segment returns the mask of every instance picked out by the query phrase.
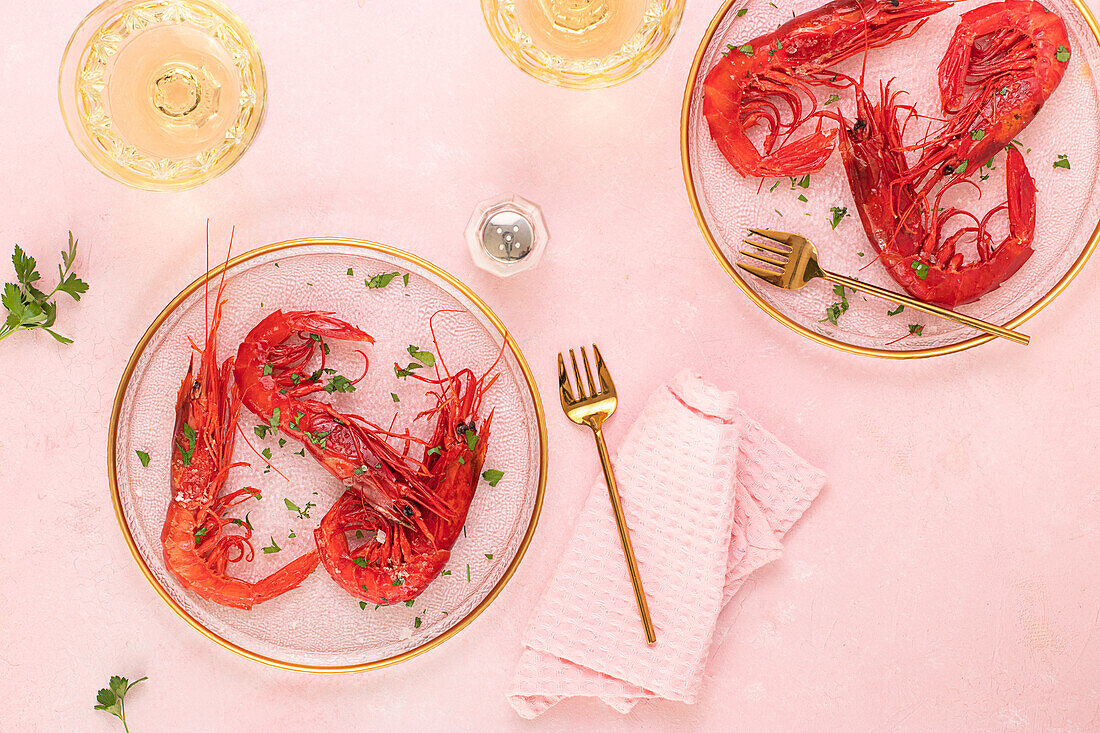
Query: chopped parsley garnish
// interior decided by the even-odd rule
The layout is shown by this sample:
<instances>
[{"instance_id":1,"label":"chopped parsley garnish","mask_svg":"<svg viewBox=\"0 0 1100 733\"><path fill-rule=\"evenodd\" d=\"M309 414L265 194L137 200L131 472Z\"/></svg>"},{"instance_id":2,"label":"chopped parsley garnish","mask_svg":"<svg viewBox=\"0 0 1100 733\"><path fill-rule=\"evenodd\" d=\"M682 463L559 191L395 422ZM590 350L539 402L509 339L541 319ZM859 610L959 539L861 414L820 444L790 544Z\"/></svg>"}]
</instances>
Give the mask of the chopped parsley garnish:
<instances>
[{"instance_id":1,"label":"chopped parsley garnish","mask_svg":"<svg viewBox=\"0 0 1100 733\"><path fill-rule=\"evenodd\" d=\"M399 272L392 272L390 273L383 273L372 277L364 281L367 288L372 289L378 289L386 287L392 280L400 274Z\"/></svg>"},{"instance_id":2,"label":"chopped parsley garnish","mask_svg":"<svg viewBox=\"0 0 1100 733\"><path fill-rule=\"evenodd\" d=\"M465 434L465 439L468 447L470 451L474 451L477 445L478 441L478 437L476 433L472 430L467 430Z\"/></svg>"},{"instance_id":3,"label":"chopped parsley garnish","mask_svg":"<svg viewBox=\"0 0 1100 733\"><path fill-rule=\"evenodd\" d=\"M310 519L309 510L317 505L308 501L304 508L300 508L288 498L284 498L284 502L288 510L298 513L298 519Z\"/></svg>"},{"instance_id":4,"label":"chopped parsley garnish","mask_svg":"<svg viewBox=\"0 0 1100 733\"><path fill-rule=\"evenodd\" d=\"M308 437L311 443L319 446L320 449L324 450L327 445L327 436L333 431L329 430L317 431L313 432L307 431L303 431L303 434Z\"/></svg>"},{"instance_id":5,"label":"chopped parsley garnish","mask_svg":"<svg viewBox=\"0 0 1100 733\"><path fill-rule=\"evenodd\" d=\"M743 54L749 57L753 57L753 48L751 44L746 44L741 46L736 49Z\"/></svg>"},{"instance_id":6,"label":"chopped parsley garnish","mask_svg":"<svg viewBox=\"0 0 1100 733\"><path fill-rule=\"evenodd\" d=\"M466 578L468 582L471 580L471 573L470 566L467 562L466 567Z\"/></svg>"},{"instance_id":7,"label":"chopped parsley garnish","mask_svg":"<svg viewBox=\"0 0 1100 733\"><path fill-rule=\"evenodd\" d=\"M453 573L449 570L444 570L439 574L442 576L448 576L452 574Z\"/></svg>"},{"instance_id":8,"label":"chopped parsley garnish","mask_svg":"<svg viewBox=\"0 0 1100 733\"><path fill-rule=\"evenodd\" d=\"M740 17L744 16L747 12L747 8L742 8L737 11L736 16L736 17Z\"/></svg>"},{"instance_id":9,"label":"chopped parsley garnish","mask_svg":"<svg viewBox=\"0 0 1100 733\"><path fill-rule=\"evenodd\" d=\"M954 172L956 175L960 175L966 171L968 167L968 160L963 160L961 164L955 168Z\"/></svg>"},{"instance_id":10,"label":"chopped parsley garnish","mask_svg":"<svg viewBox=\"0 0 1100 733\"><path fill-rule=\"evenodd\" d=\"M267 434L272 431L277 431L281 420L281 409L277 407L273 409L272 414L268 421L268 425L259 425L254 428L255 434L261 439L266 438Z\"/></svg>"},{"instance_id":11,"label":"chopped parsley garnish","mask_svg":"<svg viewBox=\"0 0 1100 733\"><path fill-rule=\"evenodd\" d=\"M184 423L184 432L185 440L188 444L187 450L176 440L176 446L179 450L185 467L191 465L192 456L196 446L196 434L191 425Z\"/></svg>"},{"instance_id":12,"label":"chopped parsley garnish","mask_svg":"<svg viewBox=\"0 0 1100 733\"><path fill-rule=\"evenodd\" d=\"M465 465L466 462L464 458L460 456L458 459L458 463L461 465Z\"/></svg>"},{"instance_id":13,"label":"chopped parsley garnish","mask_svg":"<svg viewBox=\"0 0 1100 733\"><path fill-rule=\"evenodd\" d=\"M150 456L148 452L137 450L139 451L135 451L143 467L148 467L150 460Z\"/></svg>"},{"instance_id":14,"label":"chopped parsley garnish","mask_svg":"<svg viewBox=\"0 0 1100 733\"><path fill-rule=\"evenodd\" d=\"M354 470L355 475L360 475L366 471L368 467L366 465L362 465L358 467Z\"/></svg>"},{"instance_id":15,"label":"chopped parsley garnish","mask_svg":"<svg viewBox=\"0 0 1100 733\"><path fill-rule=\"evenodd\" d=\"M781 181L777 180L776 180L769 190L769 192L774 192L778 186L779 186Z\"/></svg>"},{"instance_id":16,"label":"chopped parsley garnish","mask_svg":"<svg viewBox=\"0 0 1100 733\"><path fill-rule=\"evenodd\" d=\"M808 198L805 195L801 194L798 196L798 200L804 202L808 202Z\"/></svg>"},{"instance_id":17,"label":"chopped parsley garnish","mask_svg":"<svg viewBox=\"0 0 1100 733\"><path fill-rule=\"evenodd\" d=\"M407 272L402 275L403 282L403 286L406 287L408 286L410 276Z\"/></svg>"},{"instance_id":18,"label":"chopped parsley garnish","mask_svg":"<svg viewBox=\"0 0 1100 733\"><path fill-rule=\"evenodd\" d=\"M1069 170L1070 168L1070 163L1066 154L1061 154L1057 156L1057 160L1053 164L1053 168L1063 168Z\"/></svg>"},{"instance_id":19,"label":"chopped parsley garnish","mask_svg":"<svg viewBox=\"0 0 1100 733\"><path fill-rule=\"evenodd\" d=\"M422 624L422 620L419 616L414 618L414 628L419 628Z\"/></svg>"},{"instance_id":20,"label":"chopped parsley garnish","mask_svg":"<svg viewBox=\"0 0 1100 733\"><path fill-rule=\"evenodd\" d=\"M406 350L412 358L421 363L427 367L433 367L435 364L435 356L430 352L419 350L415 345L409 345Z\"/></svg>"},{"instance_id":21,"label":"chopped parsley garnish","mask_svg":"<svg viewBox=\"0 0 1100 733\"><path fill-rule=\"evenodd\" d=\"M282 548L279 547L276 542L272 535L271 540L271 546L266 546L261 548L265 554L270 554L275 553L281 551Z\"/></svg>"},{"instance_id":22,"label":"chopped parsley garnish","mask_svg":"<svg viewBox=\"0 0 1100 733\"><path fill-rule=\"evenodd\" d=\"M499 481L500 481L504 474L503 472L495 469L487 469L482 474L482 478L485 479L489 486L495 487Z\"/></svg>"},{"instance_id":23,"label":"chopped parsley garnish","mask_svg":"<svg viewBox=\"0 0 1100 733\"><path fill-rule=\"evenodd\" d=\"M886 312L888 316L894 316L900 314L904 309L904 305L899 304L894 310Z\"/></svg>"},{"instance_id":24,"label":"chopped parsley garnish","mask_svg":"<svg viewBox=\"0 0 1100 733\"><path fill-rule=\"evenodd\" d=\"M230 522L238 526L247 526L250 530L253 529L249 519L250 512L246 512L245 518L243 521L239 519L235 518L231 519Z\"/></svg>"},{"instance_id":25,"label":"chopped parsley garnish","mask_svg":"<svg viewBox=\"0 0 1100 733\"><path fill-rule=\"evenodd\" d=\"M323 388L327 393L331 394L335 392L349 393L357 390L354 384L344 376L337 374L329 379L329 382Z\"/></svg>"},{"instance_id":26,"label":"chopped parsley garnish","mask_svg":"<svg viewBox=\"0 0 1100 733\"><path fill-rule=\"evenodd\" d=\"M262 375L264 376L271 375L273 371L273 365L270 363L264 363L262 370Z\"/></svg>"},{"instance_id":27,"label":"chopped parsley garnish","mask_svg":"<svg viewBox=\"0 0 1100 733\"><path fill-rule=\"evenodd\" d=\"M196 545L200 543L203 538L208 534L208 530L205 526L201 526L194 531L194 541Z\"/></svg>"},{"instance_id":28,"label":"chopped parsley garnish","mask_svg":"<svg viewBox=\"0 0 1100 733\"><path fill-rule=\"evenodd\" d=\"M971 130L970 135L972 140L979 141L983 139L986 134L984 130L979 129L977 130Z\"/></svg>"},{"instance_id":29,"label":"chopped parsley garnish","mask_svg":"<svg viewBox=\"0 0 1100 733\"><path fill-rule=\"evenodd\" d=\"M303 448L294 454L304 457L305 455L305 449Z\"/></svg>"},{"instance_id":30,"label":"chopped parsley garnish","mask_svg":"<svg viewBox=\"0 0 1100 733\"><path fill-rule=\"evenodd\" d=\"M390 395L392 399L392 401L396 403L401 401L400 400L397 394L391 392Z\"/></svg>"},{"instance_id":31,"label":"chopped parsley garnish","mask_svg":"<svg viewBox=\"0 0 1100 733\"><path fill-rule=\"evenodd\" d=\"M404 584L404 578L399 577L395 577L395 578L392 582L393 587L394 586L400 586Z\"/></svg>"},{"instance_id":32,"label":"chopped parsley garnish","mask_svg":"<svg viewBox=\"0 0 1100 733\"><path fill-rule=\"evenodd\" d=\"M810 180L810 175L806 174L800 178L791 178L792 189L796 186L805 189L809 188Z\"/></svg>"},{"instance_id":33,"label":"chopped parsley garnish","mask_svg":"<svg viewBox=\"0 0 1100 733\"><path fill-rule=\"evenodd\" d=\"M834 292L841 300L827 307L826 312L826 318L819 322L828 322L834 325L838 325L838 320L841 315L848 310L849 304L846 295L844 286L840 285L834 285Z\"/></svg>"},{"instance_id":34,"label":"chopped parsley garnish","mask_svg":"<svg viewBox=\"0 0 1100 733\"><path fill-rule=\"evenodd\" d=\"M921 335L923 331L924 325L910 324L908 325L909 333L912 334Z\"/></svg>"},{"instance_id":35,"label":"chopped parsley garnish","mask_svg":"<svg viewBox=\"0 0 1100 733\"><path fill-rule=\"evenodd\" d=\"M426 454L429 455L441 455L441 451L442 447L440 446L436 446L429 449Z\"/></svg>"},{"instance_id":36,"label":"chopped parsley garnish","mask_svg":"<svg viewBox=\"0 0 1100 733\"><path fill-rule=\"evenodd\" d=\"M395 377L403 379L412 374L413 370L421 368L424 365L413 362L404 368L398 367L395 363L394 369Z\"/></svg>"},{"instance_id":37,"label":"chopped parsley garnish","mask_svg":"<svg viewBox=\"0 0 1100 733\"><path fill-rule=\"evenodd\" d=\"M493 554L491 553L485 553L485 557L490 560L493 559Z\"/></svg>"},{"instance_id":38,"label":"chopped parsley garnish","mask_svg":"<svg viewBox=\"0 0 1100 733\"><path fill-rule=\"evenodd\" d=\"M824 103L824 107L832 103L839 101L840 99L839 95L835 94L831 94Z\"/></svg>"},{"instance_id":39,"label":"chopped parsley garnish","mask_svg":"<svg viewBox=\"0 0 1100 733\"><path fill-rule=\"evenodd\" d=\"M359 606L361 610L365 610L367 603L364 601L359 601Z\"/></svg>"},{"instance_id":40,"label":"chopped parsley garnish","mask_svg":"<svg viewBox=\"0 0 1100 733\"><path fill-rule=\"evenodd\" d=\"M929 270L929 265L926 263L918 261L913 261L911 264L911 268L916 272L917 277L923 280L927 278Z\"/></svg>"},{"instance_id":41,"label":"chopped parsley garnish","mask_svg":"<svg viewBox=\"0 0 1100 733\"><path fill-rule=\"evenodd\" d=\"M355 564L363 568L367 568L367 562L365 558L359 557L355 557L351 559Z\"/></svg>"},{"instance_id":42,"label":"chopped parsley garnish","mask_svg":"<svg viewBox=\"0 0 1100 733\"><path fill-rule=\"evenodd\" d=\"M404 601L404 605L407 607L410 607L414 605L414 599L412 599Z\"/></svg>"},{"instance_id":43,"label":"chopped parsley garnish","mask_svg":"<svg viewBox=\"0 0 1100 733\"><path fill-rule=\"evenodd\" d=\"M838 225L848 214L846 205L845 207L832 206L831 208L832 216L830 220L831 227L835 230Z\"/></svg>"},{"instance_id":44,"label":"chopped parsley garnish","mask_svg":"<svg viewBox=\"0 0 1100 733\"><path fill-rule=\"evenodd\" d=\"M1055 55L1056 60L1064 63L1069 61L1070 55L1070 51L1063 45L1059 45L1056 50Z\"/></svg>"}]
</instances>

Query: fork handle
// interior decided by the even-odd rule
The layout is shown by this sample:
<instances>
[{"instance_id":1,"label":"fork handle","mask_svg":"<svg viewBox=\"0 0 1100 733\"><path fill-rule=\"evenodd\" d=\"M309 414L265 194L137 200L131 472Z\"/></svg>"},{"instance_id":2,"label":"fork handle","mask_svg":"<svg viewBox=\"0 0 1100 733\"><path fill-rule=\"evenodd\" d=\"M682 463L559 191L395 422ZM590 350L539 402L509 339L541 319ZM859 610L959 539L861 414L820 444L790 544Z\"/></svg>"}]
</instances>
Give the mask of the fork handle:
<instances>
[{"instance_id":1,"label":"fork handle","mask_svg":"<svg viewBox=\"0 0 1100 733\"><path fill-rule=\"evenodd\" d=\"M826 280L903 305L950 320L1023 345L1028 345L1030 340L1029 336L970 316L937 306L867 283L826 271L821 271Z\"/></svg>"},{"instance_id":2,"label":"fork handle","mask_svg":"<svg viewBox=\"0 0 1100 733\"><path fill-rule=\"evenodd\" d=\"M610 459L600 427L593 427L600 460L608 490L621 542L648 644L655 644L656 638L647 602L627 526Z\"/></svg>"}]
</instances>

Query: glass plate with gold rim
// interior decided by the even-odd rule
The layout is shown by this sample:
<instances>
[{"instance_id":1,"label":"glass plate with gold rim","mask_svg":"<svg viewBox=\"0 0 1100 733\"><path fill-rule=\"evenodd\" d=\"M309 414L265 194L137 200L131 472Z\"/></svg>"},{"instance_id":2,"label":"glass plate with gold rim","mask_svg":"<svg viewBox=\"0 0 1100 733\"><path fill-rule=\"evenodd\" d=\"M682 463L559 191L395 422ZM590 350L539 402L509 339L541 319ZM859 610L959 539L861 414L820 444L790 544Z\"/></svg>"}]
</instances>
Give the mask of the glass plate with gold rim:
<instances>
[{"instance_id":1,"label":"glass plate with gold rim","mask_svg":"<svg viewBox=\"0 0 1100 733\"><path fill-rule=\"evenodd\" d=\"M702 233L722 267L754 303L782 324L811 339L853 353L894 358L925 357L958 351L993 339L952 322L906 310L897 313L894 305L850 290L840 295L833 285L817 279L799 291L784 291L738 270L734 264L749 226L798 232L815 242L823 267L895 290L902 290L876 261L858 218L838 152L833 155L823 170L804 179L741 179L717 149L702 113L702 81L730 45L735 49L800 13L821 5L820 0L794 0L780 9L764 0L726 1L704 34L689 75L681 116L681 155L687 191ZM994 323L1018 326L1062 292L1088 259L1100 238L1100 105L1100 32L1090 11L1079 0L1045 0L1065 21L1073 49L1065 76L1031 124L1017 137L1038 188L1033 256L1007 283L957 310ZM907 100L925 114L940 114L935 64L912 63L916 59L942 55L962 13L985 3L980 0L967 0L936 15L912 37L868 54L865 87L874 99L880 80L909 93ZM1004 154L999 152L977 177L983 195L979 201L970 187L958 187L960 206L979 215L1005 200ZM839 100L818 99L841 107L847 119L853 119L854 103L851 91L839 91ZM861 55L837 67L858 78L863 59ZM1007 233L1002 214L995 221L994 240ZM834 319L830 307L846 302L849 307ZM1064 156L1071 168L1053 166Z\"/></svg>"},{"instance_id":2,"label":"glass plate with gold rim","mask_svg":"<svg viewBox=\"0 0 1100 733\"><path fill-rule=\"evenodd\" d=\"M59 77L59 99L66 126L77 148L99 171L127 185L148 190L179 190L197 186L227 171L247 149L262 123L266 96L266 75L258 47L242 21L217 0L108 0L91 12L74 31L63 56Z\"/></svg>"},{"instance_id":3,"label":"glass plate with gold rim","mask_svg":"<svg viewBox=\"0 0 1100 733\"><path fill-rule=\"evenodd\" d=\"M568 88L588 89L609 87L626 81L650 66L666 49L678 28L686 0L481 0L482 11L491 36L507 57L524 72L542 81Z\"/></svg>"},{"instance_id":4,"label":"glass plate with gold rim","mask_svg":"<svg viewBox=\"0 0 1100 733\"><path fill-rule=\"evenodd\" d=\"M534 379L516 343L485 303L453 277L422 259L382 245L341 239L305 239L261 247L231 260L227 269L218 358L227 359L250 328L276 308L328 310L368 331L377 341L365 350L370 359L369 373L354 392L320 396L347 411L427 437L432 427L414 417L431 403L421 382L396 378L392 364L409 362L408 346L432 351L452 369L469 366L479 373L488 369L502 352L498 381L486 394L482 412L495 411L485 466L505 473L494 488L481 481L446 569L411 606L365 607L339 587L320 567L297 588L247 611L219 606L186 591L165 568L160 537L167 509L176 394L191 357L189 342L203 343L204 306L213 304L216 281L207 296L202 278L191 284L160 313L137 345L119 384L110 425L108 463L113 502L126 540L138 564L159 595L191 625L215 641L243 655L276 666L307 671L353 671L388 665L426 651L464 628L496 597L521 561L537 522L545 485L547 450L544 416ZM254 560L231 564L229 574L249 581L262 577L314 547L313 530L343 487L293 441L254 435L257 418L244 408L239 425L257 451L270 451L272 463L287 479L264 469L264 462L238 437L232 458L251 465L232 470L227 488L256 487L264 498L237 507L253 526ZM332 341L329 365L348 375L358 374L364 364L354 345ZM384 287L368 288L365 281L392 271L410 278L394 277ZM461 310L435 318L436 347L427 320L438 310ZM306 518L288 509L287 500L300 509L312 503ZM279 552L261 552L263 547L279 547ZM136 451L149 455L147 467Z\"/></svg>"}]
</instances>

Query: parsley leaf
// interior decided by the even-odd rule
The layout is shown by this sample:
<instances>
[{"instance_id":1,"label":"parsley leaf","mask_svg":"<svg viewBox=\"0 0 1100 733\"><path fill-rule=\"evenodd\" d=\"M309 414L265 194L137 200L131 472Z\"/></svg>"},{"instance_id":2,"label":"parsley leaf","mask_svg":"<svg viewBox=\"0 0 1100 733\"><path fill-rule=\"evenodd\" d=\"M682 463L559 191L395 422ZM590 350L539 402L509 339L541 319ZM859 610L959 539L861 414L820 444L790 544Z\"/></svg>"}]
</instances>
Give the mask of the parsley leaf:
<instances>
[{"instance_id":1,"label":"parsley leaf","mask_svg":"<svg viewBox=\"0 0 1100 733\"><path fill-rule=\"evenodd\" d=\"M908 325L909 333L912 334L921 335L923 331L924 325L910 324Z\"/></svg>"},{"instance_id":2,"label":"parsley leaf","mask_svg":"<svg viewBox=\"0 0 1100 733\"><path fill-rule=\"evenodd\" d=\"M1059 45L1056 50L1055 55L1056 60L1064 63L1069 61L1070 55L1070 51L1063 45Z\"/></svg>"},{"instance_id":3,"label":"parsley leaf","mask_svg":"<svg viewBox=\"0 0 1100 733\"><path fill-rule=\"evenodd\" d=\"M406 350L412 358L429 368L435 366L435 356L430 352L419 350L415 345L409 345Z\"/></svg>"},{"instance_id":4,"label":"parsley leaf","mask_svg":"<svg viewBox=\"0 0 1100 733\"><path fill-rule=\"evenodd\" d=\"M911 264L911 268L916 272L917 277L923 280L927 278L929 270L929 265L926 263L914 260Z\"/></svg>"},{"instance_id":5,"label":"parsley leaf","mask_svg":"<svg viewBox=\"0 0 1100 733\"><path fill-rule=\"evenodd\" d=\"M848 216L847 207L841 207L833 206L831 208L832 216L830 222L831 226L834 231L844 217Z\"/></svg>"},{"instance_id":6,"label":"parsley leaf","mask_svg":"<svg viewBox=\"0 0 1100 733\"><path fill-rule=\"evenodd\" d=\"M747 8L742 8L737 11L736 16L736 17L740 17L744 16L747 12Z\"/></svg>"},{"instance_id":7,"label":"parsley leaf","mask_svg":"<svg viewBox=\"0 0 1100 733\"><path fill-rule=\"evenodd\" d=\"M365 280L365 284L368 289L378 289L386 287L395 278L401 274L398 272L391 272L377 275Z\"/></svg>"},{"instance_id":8,"label":"parsley leaf","mask_svg":"<svg viewBox=\"0 0 1100 733\"><path fill-rule=\"evenodd\" d=\"M1059 154L1056 161L1052 164L1054 168L1063 168L1068 170L1071 168L1070 163L1066 154Z\"/></svg>"},{"instance_id":9,"label":"parsley leaf","mask_svg":"<svg viewBox=\"0 0 1100 733\"><path fill-rule=\"evenodd\" d=\"M984 130L979 129L977 130L972 130L970 133L972 140L979 141L985 138L985 134L986 134Z\"/></svg>"},{"instance_id":10,"label":"parsley leaf","mask_svg":"<svg viewBox=\"0 0 1100 733\"><path fill-rule=\"evenodd\" d=\"M328 393L339 392L348 393L353 392L357 389L352 382L344 376L337 374L329 379L329 382L322 388Z\"/></svg>"},{"instance_id":11,"label":"parsley leaf","mask_svg":"<svg viewBox=\"0 0 1100 733\"><path fill-rule=\"evenodd\" d=\"M271 540L271 546L266 546L261 548L265 554L270 554L279 552L282 548L279 547L276 542L272 535Z\"/></svg>"},{"instance_id":12,"label":"parsley leaf","mask_svg":"<svg viewBox=\"0 0 1100 733\"><path fill-rule=\"evenodd\" d=\"M392 401L396 403L400 401L399 397L394 393L391 392L390 395L392 399Z\"/></svg>"},{"instance_id":13,"label":"parsley leaf","mask_svg":"<svg viewBox=\"0 0 1100 733\"><path fill-rule=\"evenodd\" d=\"M355 557L351 559L355 564L363 568L367 568L367 562L365 558L359 557Z\"/></svg>"},{"instance_id":14,"label":"parsley leaf","mask_svg":"<svg viewBox=\"0 0 1100 733\"><path fill-rule=\"evenodd\" d=\"M826 318L819 322L828 322L834 325L838 325L838 320L841 315L848 310L849 306L844 286L840 285L834 285L834 292L841 300L826 308Z\"/></svg>"},{"instance_id":15,"label":"parsley leaf","mask_svg":"<svg viewBox=\"0 0 1100 733\"><path fill-rule=\"evenodd\" d=\"M494 469L487 469L482 474L482 476L491 487L495 487L504 475L504 472Z\"/></svg>"},{"instance_id":16,"label":"parsley leaf","mask_svg":"<svg viewBox=\"0 0 1100 733\"><path fill-rule=\"evenodd\" d=\"M829 96L822 106L826 106L832 103L839 101L840 99L839 95L834 93Z\"/></svg>"},{"instance_id":17,"label":"parsley leaf","mask_svg":"<svg viewBox=\"0 0 1100 733\"><path fill-rule=\"evenodd\" d=\"M191 465L192 456L196 446L196 434L191 424L185 423L183 427L184 437L189 447L186 449L176 440L176 446L179 450L185 467Z\"/></svg>"},{"instance_id":18,"label":"parsley leaf","mask_svg":"<svg viewBox=\"0 0 1100 733\"><path fill-rule=\"evenodd\" d=\"M753 57L753 48L751 44L746 44L741 46L736 49L743 54L749 57Z\"/></svg>"},{"instance_id":19,"label":"parsley leaf","mask_svg":"<svg viewBox=\"0 0 1100 733\"><path fill-rule=\"evenodd\" d=\"M124 677L112 676L109 681L109 686L98 691L94 709L108 712L123 721L124 729L128 730L125 714L124 700L129 690L140 682L145 681L147 677L140 678L131 683Z\"/></svg>"},{"instance_id":20,"label":"parsley leaf","mask_svg":"<svg viewBox=\"0 0 1100 733\"><path fill-rule=\"evenodd\" d=\"M468 447L470 451L475 451L478 441L478 437L476 433L472 430L467 430L465 434L465 439Z\"/></svg>"},{"instance_id":21,"label":"parsley leaf","mask_svg":"<svg viewBox=\"0 0 1100 733\"><path fill-rule=\"evenodd\" d=\"M904 309L904 305L899 304L896 309L887 312L887 315L892 316L900 314Z\"/></svg>"},{"instance_id":22,"label":"parsley leaf","mask_svg":"<svg viewBox=\"0 0 1100 733\"><path fill-rule=\"evenodd\" d=\"M68 249L61 252L62 264L58 266L59 284L47 294L37 286L41 279L35 259L26 253L19 245L15 245L12 260L16 275L16 282L5 284L0 300L8 313L0 328L0 340L22 330L43 329L59 343L68 344L73 341L50 328L55 324L57 307L54 297L58 292L64 292L79 302L82 294L88 291L88 284L78 278L71 270L75 260L77 243L70 231Z\"/></svg>"},{"instance_id":23,"label":"parsley leaf","mask_svg":"<svg viewBox=\"0 0 1100 733\"><path fill-rule=\"evenodd\" d=\"M137 450L136 453L143 467L148 467L150 460L150 456L148 452Z\"/></svg>"},{"instance_id":24,"label":"parsley leaf","mask_svg":"<svg viewBox=\"0 0 1100 733\"><path fill-rule=\"evenodd\" d=\"M304 508L300 508L288 498L284 498L285 505L288 511L292 511L297 513L299 519L306 519L310 518L309 510L317 505L308 501Z\"/></svg>"}]
</instances>

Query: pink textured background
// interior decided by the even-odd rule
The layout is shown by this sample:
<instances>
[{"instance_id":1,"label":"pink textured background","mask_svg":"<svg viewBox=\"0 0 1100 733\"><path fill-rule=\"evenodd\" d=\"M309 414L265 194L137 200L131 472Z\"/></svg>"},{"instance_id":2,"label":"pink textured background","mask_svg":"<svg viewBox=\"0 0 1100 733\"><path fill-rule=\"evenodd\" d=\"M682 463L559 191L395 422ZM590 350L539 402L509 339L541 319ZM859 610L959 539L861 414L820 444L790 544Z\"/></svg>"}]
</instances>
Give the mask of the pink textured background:
<instances>
[{"instance_id":1,"label":"pink textured background","mask_svg":"<svg viewBox=\"0 0 1100 733\"><path fill-rule=\"evenodd\" d=\"M1096 730L1100 723L1100 445L1097 262L1065 294L1026 325L1033 346L994 343L959 355L908 364L857 358L802 340L752 307L716 265L695 226L681 183L677 139L680 101L690 57L719 0L692 0L671 49L646 73L622 87L591 94L553 89L522 75L492 45L476 2L233 3L260 43L269 73L269 115L253 147L230 173L194 191L166 195L129 190L96 172L69 142L56 104L56 73L64 44L91 1L7 6L0 71L0 250L20 242L51 271L67 228L81 237L80 272L92 285L84 302L62 304L59 329L77 340L67 348L42 335L18 335L0 345L0 483L5 526L0 536L0 679L8 693L0 710L3 730L118 731L117 721L90 708L110 674L151 677L128 700L131 730L485 729L565 731L587 726L612 730ZM394 668L352 676L312 676L265 668L213 645L189 628L154 594L128 555L110 506L105 471L106 430L115 386L133 345L163 304L202 271L201 232L207 216L222 236L236 223L241 249L296 236L330 234L376 239L427 257L471 284L511 327L535 369L548 411L552 464L543 520L527 558L506 591L473 625L437 650ZM699 705L644 703L624 718L591 701L569 701L532 723L516 718L502 695L519 651L519 636L598 468L588 437L556 409L554 356L558 348L598 339L620 389L622 408L606 429L614 447L652 388L688 364L722 387L739 389L746 409L830 476L829 486L788 538L786 556L754 577L733 630L712 660ZM510 189L543 205L553 245L537 270L503 282L473 269L460 236L472 207L484 198Z\"/></svg>"}]
</instances>

